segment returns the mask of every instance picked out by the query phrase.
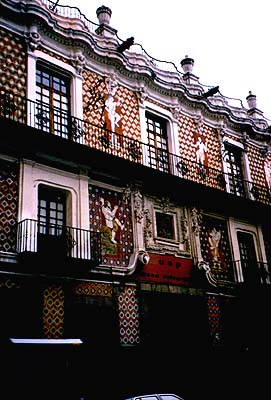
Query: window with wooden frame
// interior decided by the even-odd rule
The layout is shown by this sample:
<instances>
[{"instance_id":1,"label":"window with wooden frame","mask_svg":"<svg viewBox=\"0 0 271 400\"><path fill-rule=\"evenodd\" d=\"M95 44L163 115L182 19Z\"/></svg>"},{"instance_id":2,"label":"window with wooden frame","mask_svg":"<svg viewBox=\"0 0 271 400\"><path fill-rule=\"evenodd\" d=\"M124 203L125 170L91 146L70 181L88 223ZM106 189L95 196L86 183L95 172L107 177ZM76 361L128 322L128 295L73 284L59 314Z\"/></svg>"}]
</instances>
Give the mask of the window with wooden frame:
<instances>
[{"instance_id":1,"label":"window with wooden frame","mask_svg":"<svg viewBox=\"0 0 271 400\"><path fill-rule=\"evenodd\" d=\"M225 145L225 154L224 159L226 167L228 186L229 192L234 194L238 196L244 197L245 195L244 179L243 172L243 164L242 159L243 153L242 149L235 146L229 145Z\"/></svg>"},{"instance_id":2,"label":"window with wooden frame","mask_svg":"<svg viewBox=\"0 0 271 400\"><path fill-rule=\"evenodd\" d=\"M69 128L70 106L70 80L69 76L60 73L56 70L50 68L49 66L37 63L36 74L36 100L38 104L37 106L36 119L37 127L42 130L48 132L67 138Z\"/></svg>"},{"instance_id":3,"label":"window with wooden frame","mask_svg":"<svg viewBox=\"0 0 271 400\"><path fill-rule=\"evenodd\" d=\"M169 164L168 147L167 124L167 120L150 112L146 112L147 138L148 147L147 151L148 155L148 162L150 167L164 172L169 172Z\"/></svg>"},{"instance_id":4,"label":"window with wooden frame","mask_svg":"<svg viewBox=\"0 0 271 400\"><path fill-rule=\"evenodd\" d=\"M66 252L66 205L67 197L64 191L40 184L38 194L38 250L45 253L49 251L56 254L60 252Z\"/></svg>"}]
</instances>

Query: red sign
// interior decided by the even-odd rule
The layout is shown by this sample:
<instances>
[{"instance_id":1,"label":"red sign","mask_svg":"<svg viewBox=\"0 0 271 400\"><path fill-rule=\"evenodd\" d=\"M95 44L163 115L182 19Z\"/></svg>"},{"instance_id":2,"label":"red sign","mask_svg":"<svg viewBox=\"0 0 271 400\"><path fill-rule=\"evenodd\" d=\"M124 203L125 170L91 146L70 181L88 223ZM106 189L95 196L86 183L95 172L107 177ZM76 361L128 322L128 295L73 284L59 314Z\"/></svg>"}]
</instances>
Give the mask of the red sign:
<instances>
[{"instance_id":1,"label":"red sign","mask_svg":"<svg viewBox=\"0 0 271 400\"><path fill-rule=\"evenodd\" d=\"M148 264L141 267L139 267L138 275L137 279L141 281L155 282L171 284L189 285L191 278L192 260L187 258L181 258L169 255L150 254L150 260Z\"/></svg>"}]
</instances>

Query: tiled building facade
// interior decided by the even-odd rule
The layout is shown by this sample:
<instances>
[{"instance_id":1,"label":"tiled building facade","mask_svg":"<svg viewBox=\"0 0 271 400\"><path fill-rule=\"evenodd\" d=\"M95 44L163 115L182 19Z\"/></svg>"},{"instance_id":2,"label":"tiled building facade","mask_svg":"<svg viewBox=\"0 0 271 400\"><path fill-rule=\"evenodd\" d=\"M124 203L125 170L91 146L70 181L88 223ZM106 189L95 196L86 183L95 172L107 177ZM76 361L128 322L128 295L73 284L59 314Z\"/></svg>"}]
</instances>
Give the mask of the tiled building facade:
<instances>
[{"instance_id":1,"label":"tiled building facade","mask_svg":"<svg viewBox=\"0 0 271 400\"><path fill-rule=\"evenodd\" d=\"M256 105L249 103L256 97L249 93L248 108L231 106L219 91L214 94L205 90L193 72L193 59L186 58L182 61L183 71L165 69L165 65L156 63L135 44L119 51L120 40L115 29L110 26L111 10L103 6L97 10L98 19L104 16L107 22L92 23L73 8L60 6L53 9L54 2L33 0L3 0L1 4L0 35L1 58L0 95L1 136L0 161L0 283L3 342L15 337L52 339L79 338L98 354L126 351L132 363L137 351L177 354L234 350L240 352L255 348L262 330L267 328L266 316L251 310L267 307L270 288L271 237L269 229L271 170L270 133L268 123Z\"/></svg>"}]
</instances>

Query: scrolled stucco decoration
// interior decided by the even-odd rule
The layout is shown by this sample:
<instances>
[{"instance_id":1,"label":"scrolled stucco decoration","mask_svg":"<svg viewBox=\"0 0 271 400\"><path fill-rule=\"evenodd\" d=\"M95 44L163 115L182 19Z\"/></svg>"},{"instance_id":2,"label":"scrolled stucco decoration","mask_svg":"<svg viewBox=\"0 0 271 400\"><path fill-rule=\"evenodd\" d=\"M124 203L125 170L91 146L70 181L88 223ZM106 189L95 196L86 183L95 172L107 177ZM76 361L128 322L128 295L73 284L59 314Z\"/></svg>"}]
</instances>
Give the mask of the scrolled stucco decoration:
<instances>
[{"instance_id":1,"label":"scrolled stucco decoration","mask_svg":"<svg viewBox=\"0 0 271 400\"><path fill-rule=\"evenodd\" d=\"M140 223L142 220L144 216L144 208L143 197L140 191L138 190L136 190L133 195L134 199L134 213L136 221L136 222Z\"/></svg>"},{"instance_id":2,"label":"scrolled stucco decoration","mask_svg":"<svg viewBox=\"0 0 271 400\"><path fill-rule=\"evenodd\" d=\"M41 38L40 34L36 31L31 31L26 34L25 39L27 45L30 51L33 52L39 48L41 43Z\"/></svg>"},{"instance_id":3,"label":"scrolled stucco decoration","mask_svg":"<svg viewBox=\"0 0 271 400\"><path fill-rule=\"evenodd\" d=\"M105 78L105 83L107 91L108 94L115 95L118 87L118 84L116 80L116 76L115 74L111 74Z\"/></svg>"},{"instance_id":4,"label":"scrolled stucco decoration","mask_svg":"<svg viewBox=\"0 0 271 400\"><path fill-rule=\"evenodd\" d=\"M225 136L226 132L226 128L225 124L223 120L221 120L218 124L216 128L216 130L218 134L218 138L220 142L220 144L223 140Z\"/></svg>"},{"instance_id":5,"label":"scrolled stucco decoration","mask_svg":"<svg viewBox=\"0 0 271 400\"><path fill-rule=\"evenodd\" d=\"M144 236L145 242L146 247L149 247L150 243L150 239L152 238L152 223L151 214L149 209L145 209L144 211L145 219Z\"/></svg>"},{"instance_id":6,"label":"scrolled stucco decoration","mask_svg":"<svg viewBox=\"0 0 271 400\"><path fill-rule=\"evenodd\" d=\"M265 145L261 147L260 152L262 156L266 159L267 157L271 155L271 148L267 145Z\"/></svg>"},{"instance_id":7,"label":"scrolled stucco decoration","mask_svg":"<svg viewBox=\"0 0 271 400\"><path fill-rule=\"evenodd\" d=\"M86 63L85 57L82 53L78 53L72 61L72 64L76 70L77 74L80 75L81 75Z\"/></svg>"},{"instance_id":8,"label":"scrolled stucco decoration","mask_svg":"<svg viewBox=\"0 0 271 400\"><path fill-rule=\"evenodd\" d=\"M195 207L194 206L191 210L191 214L192 228L193 232L198 235L200 231L200 228L202 220L202 216L200 211Z\"/></svg>"},{"instance_id":9,"label":"scrolled stucco decoration","mask_svg":"<svg viewBox=\"0 0 271 400\"><path fill-rule=\"evenodd\" d=\"M166 213L170 210L171 206L171 203L169 198L167 197L162 197L159 203L160 203L161 210L165 213Z\"/></svg>"},{"instance_id":10,"label":"scrolled stucco decoration","mask_svg":"<svg viewBox=\"0 0 271 400\"><path fill-rule=\"evenodd\" d=\"M197 130L198 134L201 134L201 132L203 125L203 118L201 114L197 114L194 118L195 123Z\"/></svg>"},{"instance_id":11,"label":"scrolled stucco decoration","mask_svg":"<svg viewBox=\"0 0 271 400\"><path fill-rule=\"evenodd\" d=\"M144 105L144 103L148 98L148 93L146 88L145 87L141 87L135 91L135 93L140 104L143 105Z\"/></svg>"},{"instance_id":12,"label":"scrolled stucco decoration","mask_svg":"<svg viewBox=\"0 0 271 400\"><path fill-rule=\"evenodd\" d=\"M207 279L210 284L214 286L217 286L217 281L212 274L211 269L209 265L210 264L203 260L202 260L198 262L198 267L200 270L204 270Z\"/></svg>"},{"instance_id":13,"label":"scrolled stucco decoration","mask_svg":"<svg viewBox=\"0 0 271 400\"><path fill-rule=\"evenodd\" d=\"M188 221L185 215L182 215L180 219L181 229L182 234L182 238L181 242L184 244L185 250L189 252L190 250L189 234L188 225Z\"/></svg>"},{"instance_id":14,"label":"scrolled stucco decoration","mask_svg":"<svg viewBox=\"0 0 271 400\"><path fill-rule=\"evenodd\" d=\"M178 106L174 106L176 107L172 107L171 106L170 111L172 114L172 115L175 120L178 120L181 110L182 109Z\"/></svg>"},{"instance_id":15,"label":"scrolled stucco decoration","mask_svg":"<svg viewBox=\"0 0 271 400\"><path fill-rule=\"evenodd\" d=\"M244 151L246 152L250 141L249 138L249 134L248 136L247 132L244 131L242 134L242 142L244 146Z\"/></svg>"}]
</instances>

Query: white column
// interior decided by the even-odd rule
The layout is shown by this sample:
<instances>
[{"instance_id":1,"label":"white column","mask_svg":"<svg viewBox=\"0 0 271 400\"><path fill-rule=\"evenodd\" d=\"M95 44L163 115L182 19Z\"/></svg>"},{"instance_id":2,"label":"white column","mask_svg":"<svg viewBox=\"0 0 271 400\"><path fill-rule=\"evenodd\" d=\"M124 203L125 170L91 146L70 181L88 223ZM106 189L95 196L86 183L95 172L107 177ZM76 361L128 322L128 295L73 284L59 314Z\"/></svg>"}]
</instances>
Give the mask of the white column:
<instances>
[{"instance_id":1,"label":"white column","mask_svg":"<svg viewBox=\"0 0 271 400\"><path fill-rule=\"evenodd\" d=\"M71 114L75 116L76 118L83 119L83 87L82 82L83 84L83 78L79 75L74 75L72 80L71 97Z\"/></svg>"},{"instance_id":2,"label":"white column","mask_svg":"<svg viewBox=\"0 0 271 400\"><path fill-rule=\"evenodd\" d=\"M34 101L36 100L36 61L37 59L34 53L28 53L27 66L28 73L27 74L27 98Z\"/></svg>"},{"instance_id":3,"label":"white column","mask_svg":"<svg viewBox=\"0 0 271 400\"><path fill-rule=\"evenodd\" d=\"M32 100L33 101L28 101L27 108L27 124L30 126L35 127L35 115L36 111L35 110L36 92L36 64L37 58L34 53L28 53L27 64L27 71L28 69L27 78L27 93L26 95L28 100Z\"/></svg>"}]
</instances>

